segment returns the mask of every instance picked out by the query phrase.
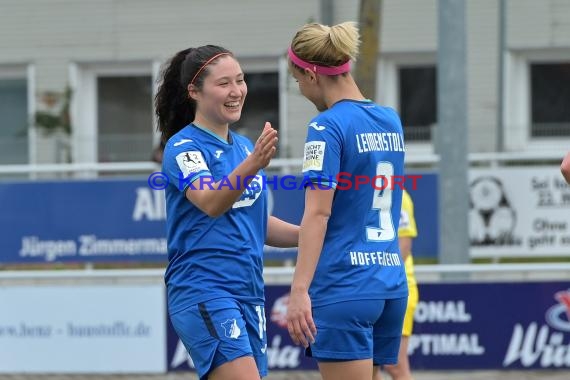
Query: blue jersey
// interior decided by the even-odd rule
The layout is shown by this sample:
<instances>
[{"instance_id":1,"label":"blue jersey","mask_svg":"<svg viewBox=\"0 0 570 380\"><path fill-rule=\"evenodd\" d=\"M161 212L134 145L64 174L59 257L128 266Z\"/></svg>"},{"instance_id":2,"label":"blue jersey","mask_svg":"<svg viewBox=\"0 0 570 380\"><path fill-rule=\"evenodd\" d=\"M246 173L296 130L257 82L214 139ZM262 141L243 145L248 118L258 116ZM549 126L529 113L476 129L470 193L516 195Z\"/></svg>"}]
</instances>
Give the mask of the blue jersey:
<instances>
[{"instance_id":1,"label":"blue jersey","mask_svg":"<svg viewBox=\"0 0 570 380\"><path fill-rule=\"evenodd\" d=\"M166 191L168 263L165 275L168 294L169 313L174 313L191 305L217 298L230 297L245 302L262 304L264 300L264 293L262 273L263 267L263 249L267 225L267 196L261 184L263 172L259 172L249 187L227 212L216 218L209 217L186 198L185 191L190 186L206 188L212 182L223 181L228 187L227 176L254 150L251 143L247 138L229 131L229 143L206 130L190 124L172 137L165 146L163 161L163 171L171 179ZM239 180L244 188L244 179ZM197 180L198 185L190 185Z\"/></svg>"},{"instance_id":2,"label":"blue jersey","mask_svg":"<svg viewBox=\"0 0 570 380\"><path fill-rule=\"evenodd\" d=\"M399 252L397 229L401 206L402 190L400 186L393 186L393 181L403 182L404 148L402 127L399 117L393 109L379 106L369 101L342 100L317 116L309 123L303 163L303 172L317 188L327 183L335 189L331 213L321 254L309 292L314 306L320 306L337 302L358 299L380 299L399 298L407 296L407 289L404 265Z\"/></svg>"}]
</instances>

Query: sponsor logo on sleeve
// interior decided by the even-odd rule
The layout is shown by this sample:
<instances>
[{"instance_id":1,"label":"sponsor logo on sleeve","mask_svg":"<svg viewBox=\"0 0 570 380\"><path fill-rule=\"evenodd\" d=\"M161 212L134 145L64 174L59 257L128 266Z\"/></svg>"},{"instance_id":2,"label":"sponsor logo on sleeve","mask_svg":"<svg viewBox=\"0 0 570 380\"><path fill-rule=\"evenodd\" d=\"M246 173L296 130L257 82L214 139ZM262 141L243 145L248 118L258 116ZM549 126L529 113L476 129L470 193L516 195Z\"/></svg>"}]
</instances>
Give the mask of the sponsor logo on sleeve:
<instances>
[{"instance_id":1,"label":"sponsor logo on sleeve","mask_svg":"<svg viewBox=\"0 0 570 380\"><path fill-rule=\"evenodd\" d=\"M176 160L180 169L185 177L193 173L197 173L204 170L209 170L207 165L201 152L199 151L189 151L178 154L176 157Z\"/></svg>"},{"instance_id":2,"label":"sponsor logo on sleeve","mask_svg":"<svg viewBox=\"0 0 570 380\"><path fill-rule=\"evenodd\" d=\"M302 172L313 170L322 170L323 166L326 142L322 141L310 141L305 144L303 166Z\"/></svg>"}]
</instances>

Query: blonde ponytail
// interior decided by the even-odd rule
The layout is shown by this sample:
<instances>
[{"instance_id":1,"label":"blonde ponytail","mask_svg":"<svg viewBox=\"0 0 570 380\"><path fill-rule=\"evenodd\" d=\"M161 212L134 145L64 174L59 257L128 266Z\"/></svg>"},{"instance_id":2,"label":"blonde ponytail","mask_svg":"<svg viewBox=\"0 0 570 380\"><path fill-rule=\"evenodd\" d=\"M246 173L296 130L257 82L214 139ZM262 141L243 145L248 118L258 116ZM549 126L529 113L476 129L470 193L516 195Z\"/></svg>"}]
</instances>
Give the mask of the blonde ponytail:
<instances>
[{"instance_id":1,"label":"blonde ponytail","mask_svg":"<svg viewBox=\"0 0 570 380\"><path fill-rule=\"evenodd\" d=\"M359 32L355 22L346 22L332 26L330 32L330 38L333 45L341 55L350 57L351 60L356 60L358 55L360 42L359 37Z\"/></svg>"},{"instance_id":2,"label":"blonde ponytail","mask_svg":"<svg viewBox=\"0 0 570 380\"><path fill-rule=\"evenodd\" d=\"M355 22L344 22L331 27L316 23L307 24L298 31L292 41L291 47L295 54L302 59L309 62L325 66L338 66L350 60L355 60L358 55L358 50L360 42L359 31Z\"/></svg>"}]
</instances>

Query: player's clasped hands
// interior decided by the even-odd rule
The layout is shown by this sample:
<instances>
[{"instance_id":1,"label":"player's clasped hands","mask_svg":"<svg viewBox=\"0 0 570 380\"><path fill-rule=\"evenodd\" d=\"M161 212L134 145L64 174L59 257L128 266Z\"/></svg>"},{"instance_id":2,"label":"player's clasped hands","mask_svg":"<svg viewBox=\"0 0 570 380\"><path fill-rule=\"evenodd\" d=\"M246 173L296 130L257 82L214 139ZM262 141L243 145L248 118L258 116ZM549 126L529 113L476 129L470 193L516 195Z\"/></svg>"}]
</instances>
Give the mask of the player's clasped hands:
<instances>
[{"instance_id":1,"label":"player's clasped hands","mask_svg":"<svg viewBox=\"0 0 570 380\"><path fill-rule=\"evenodd\" d=\"M308 292L305 290L292 290L289 299L287 315L287 321L288 331L294 343L298 345L300 344L307 349L309 343L314 343L317 332L312 316L311 305L311 301Z\"/></svg>"},{"instance_id":2,"label":"player's clasped hands","mask_svg":"<svg viewBox=\"0 0 570 380\"><path fill-rule=\"evenodd\" d=\"M258 164L261 169L266 167L274 156L276 152L278 139L276 130L272 127L270 122L266 122L263 130L260 136L257 140L255 144L254 151L252 154L252 159L256 160L256 164Z\"/></svg>"}]
</instances>

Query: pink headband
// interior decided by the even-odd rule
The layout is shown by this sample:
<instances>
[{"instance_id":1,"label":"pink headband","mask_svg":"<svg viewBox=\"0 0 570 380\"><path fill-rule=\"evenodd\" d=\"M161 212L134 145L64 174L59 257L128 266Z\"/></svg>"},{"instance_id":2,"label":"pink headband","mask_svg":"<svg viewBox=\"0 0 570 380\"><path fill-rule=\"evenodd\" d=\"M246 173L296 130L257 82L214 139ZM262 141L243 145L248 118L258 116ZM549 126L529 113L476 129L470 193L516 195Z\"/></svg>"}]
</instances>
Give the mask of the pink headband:
<instances>
[{"instance_id":1,"label":"pink headband","mask_svg":"<svg viewBox=\"0 0 570 380\"><path fill-rule=\"evenodd\" d=\"M198 76L204 69L204 68L217 58L224 55L229 55L231 54L227 52L223 52L215 55L204 63L196 73L190 82L190 84L193 84L195 80Z\"/></svg>"},{"instance_id":2,"label":"pink headband","mask_svg":"<svg viewBox=\"0 0 570 380\"><path fill-rule=\"evenodd\" d=\"M322 66L310 63L299 58L293 51L290 46L288 49L288 55L292 62L296 65L304 69L309 69L313 71L317 74L327 75L328 76L336 75L345 73L350 71L350 60L340 66L332 67Z\"/></svg>"}]
</instances>

